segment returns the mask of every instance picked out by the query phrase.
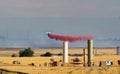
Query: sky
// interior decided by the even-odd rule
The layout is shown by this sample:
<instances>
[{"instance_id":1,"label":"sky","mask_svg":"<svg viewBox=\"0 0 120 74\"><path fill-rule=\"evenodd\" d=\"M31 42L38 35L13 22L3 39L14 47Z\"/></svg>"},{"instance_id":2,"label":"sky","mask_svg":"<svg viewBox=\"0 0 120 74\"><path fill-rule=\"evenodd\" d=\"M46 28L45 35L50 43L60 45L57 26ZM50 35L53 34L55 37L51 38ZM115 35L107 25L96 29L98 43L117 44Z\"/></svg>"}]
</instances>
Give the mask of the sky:
<instances>
[{"instance_id":1,"label":"sky","mask_svg":"<svg viewBox=\"0 0 120 74\"><path fill-rule=\"evenodd\" d=\"M68 35L76 36L81 35L79 36L88 35L94 36L94 46L97 47L115 47L120 45L120 28L119 30L120 24L120 0L0 0L0 47L34 47L38 48L43 47L60 47L62 46L61 41L57 41L49 39L46 34L46 32L52 32L53 34ZM85 47L87 46L85 41L79 41L75 43L70 43L68 44L72 47Z\"/></svg>"}]
</instances>

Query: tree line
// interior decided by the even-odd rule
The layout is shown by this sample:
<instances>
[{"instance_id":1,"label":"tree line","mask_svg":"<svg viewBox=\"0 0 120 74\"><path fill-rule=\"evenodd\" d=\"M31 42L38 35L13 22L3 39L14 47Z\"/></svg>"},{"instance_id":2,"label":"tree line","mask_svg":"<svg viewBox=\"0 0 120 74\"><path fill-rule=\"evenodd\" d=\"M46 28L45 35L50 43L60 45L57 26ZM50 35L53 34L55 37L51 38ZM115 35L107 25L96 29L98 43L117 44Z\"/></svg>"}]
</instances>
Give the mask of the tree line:
<instances>
[{"instance_id":1,"label":"tree line","mask_svg":"<svg viewBox=\"0 0 120 74\"><path fill-rule=\"evenodd\" d=\"M19 53L19 57L30 57L34 56L34 52L31 48L27 48L23 50L20 50ZM50 57L52 56L52 53L51 52L47 52L39 56L43 56ZM13 57L17 57L18 55L14 53L10 56Z\"/></svg>"}]
</instances>

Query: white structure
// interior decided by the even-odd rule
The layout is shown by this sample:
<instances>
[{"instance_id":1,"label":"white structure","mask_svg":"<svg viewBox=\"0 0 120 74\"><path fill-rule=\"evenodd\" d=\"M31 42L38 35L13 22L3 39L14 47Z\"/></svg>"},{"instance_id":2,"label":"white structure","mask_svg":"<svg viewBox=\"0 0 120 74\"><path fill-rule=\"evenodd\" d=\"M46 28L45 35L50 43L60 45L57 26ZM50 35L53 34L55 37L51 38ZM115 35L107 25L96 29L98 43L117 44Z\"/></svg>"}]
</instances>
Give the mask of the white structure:
<instances>
[{"instance_id":1,"label":"white structure","mask_svg":"<svg viewBox=\"0 0 120 74\"><path fill-rule=\"evenodd\" d=\"M88 44L87 42L88 46L88 67L92 66L93 64L93 58L94 54L93 51L93 40L88 40ZM67 41L63 41L63 63L68 63L68 42Z\"/></svg>"},{"instance_id":2,"label":"white structure","mask_svg":"<svg viewBox=\"0 0 120 74\"><path fill-rule=\"evenodd\" d=\"M112 66L113 64L114 63L110 60L102 60L104 61L100 61L99 66Z\"/></svg>"},{"instance_id":3,"label":"white structure","mask_svg":"<svg viewBox=\"0 0 120 74\"><path fill-rule=\"evenodd\" d=\"M68 43L69 42L65 41L63 43L63 63L68 63Z\"/></svg>"}]
</instances>

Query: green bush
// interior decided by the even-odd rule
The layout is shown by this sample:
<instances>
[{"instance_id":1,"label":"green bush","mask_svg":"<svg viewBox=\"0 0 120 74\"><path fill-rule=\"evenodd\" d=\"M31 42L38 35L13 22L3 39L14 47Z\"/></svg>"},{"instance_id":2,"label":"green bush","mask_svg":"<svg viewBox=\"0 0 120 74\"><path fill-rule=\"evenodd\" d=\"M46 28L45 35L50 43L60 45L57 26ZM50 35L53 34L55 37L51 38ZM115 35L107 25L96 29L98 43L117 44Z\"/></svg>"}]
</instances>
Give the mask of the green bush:
<instances>
[{"instance_id":1,"label":"green bush","mask_svg":"<svg viewBox=\"0 0 120 74\"><path fill-rule=\"evenodd\" d=\"M22 50L19 52L19 57L32 57L34 53L31 49L32 48L26 48L28 49Z\"/></svg>"},{"instance_id":2,"label":"green bush","mask_svg":"<svg viewBox=\"0 0 120 74\"><path fill-rule=\"evenodd\" d=\"M52 53L50 52L47 52L41 56L51 57L52 55Z\"/></svg>"}]
</instances>

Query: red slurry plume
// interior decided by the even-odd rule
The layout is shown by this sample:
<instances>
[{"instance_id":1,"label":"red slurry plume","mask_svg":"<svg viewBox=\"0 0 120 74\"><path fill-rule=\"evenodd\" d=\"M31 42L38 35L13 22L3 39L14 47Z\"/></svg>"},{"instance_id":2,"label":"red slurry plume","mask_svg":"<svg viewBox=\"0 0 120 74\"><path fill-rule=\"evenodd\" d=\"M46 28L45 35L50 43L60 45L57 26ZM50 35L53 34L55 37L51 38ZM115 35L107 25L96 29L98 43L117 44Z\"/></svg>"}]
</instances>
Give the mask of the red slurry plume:
<instances>
[{"instance_id":1,"label":"red slurry plume","mask_svg":"<svg viewBox=\"0 0 120 74\"><path fill-rule=\"evenodd\" d=\"M49 38L57 40L64 41L74 42L80 40L89 40L93 39L93 36L68 36L58 35L49 33L47 34Z\"/></svg>"}]
</instances>

